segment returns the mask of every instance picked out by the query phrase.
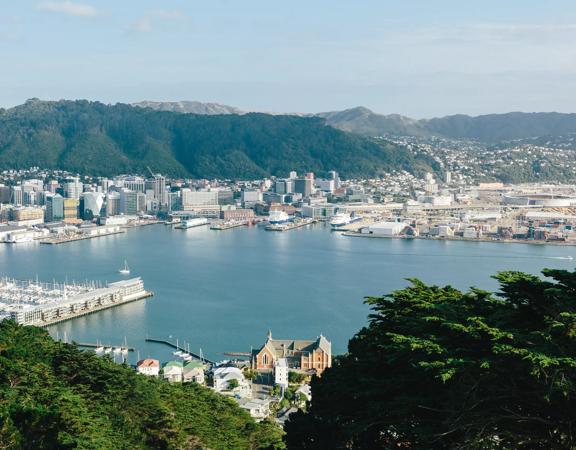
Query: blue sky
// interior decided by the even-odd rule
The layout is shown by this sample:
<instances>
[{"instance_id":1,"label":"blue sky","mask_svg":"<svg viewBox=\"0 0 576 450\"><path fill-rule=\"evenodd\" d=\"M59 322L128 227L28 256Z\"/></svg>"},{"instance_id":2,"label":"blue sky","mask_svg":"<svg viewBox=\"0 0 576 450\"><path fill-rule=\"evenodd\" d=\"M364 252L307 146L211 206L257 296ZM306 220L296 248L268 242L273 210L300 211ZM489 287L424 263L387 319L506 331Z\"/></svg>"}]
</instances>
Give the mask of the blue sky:
<instances>
[{"instance_id":1,"label":"blue sky","mask_svg":"<svg viewBox=\"0 0 576 450\"><path fill-rule=\"evenodd\" d=\"M0 106L7 107L21 103L28 98L65 99L86 98L110 103L149 100L197 100L229 104L247 110L298 112L328 111L362 105L382 113L399 113L419 118L459 113L476 114L512 111L576 111L576 5L573 1L489 0L478 1L370 0L318 0L279 2L268 0L51 0L4 1L0 13Z\"/></svg>"}]
</instances>

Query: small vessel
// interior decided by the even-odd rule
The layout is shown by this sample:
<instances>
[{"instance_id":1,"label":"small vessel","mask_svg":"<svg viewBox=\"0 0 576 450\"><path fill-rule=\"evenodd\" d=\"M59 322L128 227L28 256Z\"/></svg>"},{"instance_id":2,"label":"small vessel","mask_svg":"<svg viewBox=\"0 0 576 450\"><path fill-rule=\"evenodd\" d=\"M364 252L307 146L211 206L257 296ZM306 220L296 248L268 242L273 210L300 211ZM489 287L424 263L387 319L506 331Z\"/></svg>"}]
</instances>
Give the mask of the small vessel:
<instances>
[{"instance_id":1,"label":"small vessel","mask_svg":"<svg viewBox=\"0 0 576 450\"><path fill-rule=\"evenodd\" d=\"M207 218L201 217L197 217L199 218L195 218L184 220L182 221L178 227L180 229L187 229L189 228L201 226L209 224L209 222Z\"/></svg>"},{"instance_id":2,"label":"small vessel","mask_svg":"<svg viewBox=\"0 0 576 450\"><path fill-rule=\"evenodd\" d=\"M130 270L128 266L126 259L124 262L124 266L120 269L119 270L118 272L123 275L128 275L130 274Z\"/></svg>"},{"instance_id":3,"label":"small vessel","mask_svg":"<svg viewBox=\"0 0 576 450\"><path fill-rule=\"evenodd\" d=\"M122 348L121 347L117 347L113 349L115 355L116 354L120 354L122 352Z\"/></svg>"},{"instance_id":4,"label":"small vessel","mask_svg":"<svg viewBox=\"0 0 576 450\"><path fill-rule=\"evenodd\" d=\"M110 354L112 352L112 348L110 347L106 348L105 347L104 353L106 354Z\"/></svg>"},{"instance_id":5,"label":"small vessel","mask_svg":"<svg viewBox=\"0 0 576 450\"><path fill-rule=\"evenodd\" d=\"M103 354L105 350L103 346L99 346L95 349L95 353L98 355L102 355Z\"/></svg>"},{"instance_id":6,"label":"small vessel","mask_svg":"<svg viewBox=\"0 0 576 450\"><path fill-rule=\"evenodd\" d=\"M332 228L338 228L344 226L361 219L361 217L351 216L350 214L344 213L338 213L334 215L330 221L330 224Z\"/></svg>"},{"instance_id":7,"label":"small vessel","mask_svg":"<svg viewBox=\"0 0 576 450\"><path fill-rule=\"evenodd\" d=\"M290 221L290 217L286 212L282 211L272 210L274 211L270 211L269 215L268 222L271 225L276 225L285 223Z\"/></svg>"}]
</instances>

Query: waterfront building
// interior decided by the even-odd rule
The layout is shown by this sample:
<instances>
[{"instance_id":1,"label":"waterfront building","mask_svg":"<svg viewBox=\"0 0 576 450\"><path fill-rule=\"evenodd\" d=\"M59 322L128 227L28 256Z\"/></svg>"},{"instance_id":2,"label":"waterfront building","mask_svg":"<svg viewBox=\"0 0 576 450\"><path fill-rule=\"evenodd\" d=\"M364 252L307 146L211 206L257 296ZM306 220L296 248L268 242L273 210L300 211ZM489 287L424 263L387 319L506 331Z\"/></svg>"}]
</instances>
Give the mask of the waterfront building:
<instances>
[{"instance_id":1,"label":"waterfront building","mask_svg":"<svg viewBox=\"0 0 576 450\"><path fill-rule=\"evenodd\" d=\"M184 365L182 373L182 382L194 382L200 384L205 384L205 376L204 371L205 367L204 364L198 361L191 361Z\"/></svg>"},{"instance_id":2,"label":"waterfront building","mask_svg":"<svg viewBox=\"0 0 576 450\"><path fill-rule=\"evenodd\" d=\"M105 210L106 208L106 216L110 217L112 216L119 215L121 211L120 208L120 195L116 192L111 192L106 195Z\"/></svg>"},{"instance_id":3,"label":"waterfront building","mask_svg":"<svg viewBox=\"0 0 576 450\"><path fill-rule=\"evenodd\" d=\"M56 222L64 220L64 200L62 196L58 194L53 195L46 197L46 222Z\"/></svg>"},{"instance_id":4,"label":"waterfront building","mask_svg":"<svg viewBox=\"0 0 576 450\"><path fill-rule=\"evenodd\" d=\"M63 205L64 209L63 220L65 222L74 222L78 221L79 217L79 200L75 198L63 198Z\"/></svg>"},{"instance_id":5,"label":"waterfront building","mask_svg":"<svg viewBox=\"0 0 576 450\"><path fill-rule=\"evenodd\" d=\"M137 197L138 193L127 189L122 189L119 194L119 199L120 203L119 208L121 213L127 215L138 215L138 201Z\"/></svg>"},{"instance_id":6,"label":"waterfront building","mask_svg":"<svg viewBox=\"0 0 576 450\"><path fill-rule=\"evenodd\" d=\"M226 221L232 220L241 221L245 221L254 219L255 215L253 209L232 209L230 210L222 210L220 214L220 218Z\"/></svg>"},{"instance_id":7,"label":"waterfront building","mask_svg":"<svg viewBox=\"0 0 576 450\"><path fill-rule=\"evenodd\" d=\"M329 204L315 204L311 205L302 205L302 216L317 219L328 219L332 217L336 214L339 209L337 205Z\"/></svg>"},{"instance_id":8,"label":"waterfront building","mask_svg":"<svg viewBox=\"0 0 576 450\"><path fill-rule=\"evenodd\" d=\"M166 178L159 174L155 174L152 183L152 187L154 198L158 203L158 204L161 209L168 206L168 200L166 184Z\"/></svg>"},{"instance_id":9,"label":"waterfront building","mask_svg":"<svg viewBox=\"0 0 576 450\"><path fill-rule=\"evenodd\" d=\"M269 331L265 344L259 349L253 350L251 362L252 369L262 371L273 371L279 358L285 358L290 369L301 370L307 372L312 372L320 375L326 368L331 367L332 360L331 347L331 343L322 334L315 340L273 339L271 331Z\"/></svg>"},{"instance_id":10,"label":"waterfront building","mask_svg":"<svg viewBox=\"0 0 576 450\"><path fill-rule=\"evenodd\" d=\"M149 376L159 376L160 368L160 364L157 359L147 359L141 360L137 362L136 369L138 373Z\"/></svg>"},{"instance_id":11,"label":"waterfront building","mask_svg":"<svg viewBox=\"0 0 576 450\"><path fill-rule=\"evenodd\" d=\"M94 217L98 217L101 215L101 211L104 204L104 194L97 192L85 192L82 196L84 201L83 204L82 217L86 217L90 215L90 214Z\"/></svg>"},{"instance_id":12,"label":"waterfront building","mask_svg":"<svg viewBox=\"0 0 576 450\"><path fill-rule=\"evenodd\" d=\"M168 380L170 382L182 382L183 367L183 363L180 361L170 361L164 364L163 369L162 375L164 379Z\"/></svg>"},{"instance_id":13,"label":"waterfront building","mask_svg":"<svg viewBox=\"0 0 576 450\"><path fill-rule=\"evenodd\" d=\"M32 207L17 207L12 210L12 220L13 224L17 226L26 225L30 226L40 224L44 222L44 211L42 208Z\"/></svg>"}]
</instances>

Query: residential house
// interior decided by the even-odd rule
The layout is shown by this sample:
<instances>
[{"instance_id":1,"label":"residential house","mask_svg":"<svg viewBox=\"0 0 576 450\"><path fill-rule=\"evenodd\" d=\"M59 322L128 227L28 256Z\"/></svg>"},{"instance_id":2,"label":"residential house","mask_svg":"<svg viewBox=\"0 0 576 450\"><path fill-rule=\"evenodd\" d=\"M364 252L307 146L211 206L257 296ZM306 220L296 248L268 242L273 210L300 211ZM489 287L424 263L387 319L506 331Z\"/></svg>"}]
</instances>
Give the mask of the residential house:
<instances>
[{"instance_id":1,"label":"residential house","mask_svg":"<svg viewBox=\"0 0 576 450\"><path fill-rule=\"evenodd\" d=\"M264 419L270 415L270 399L250 399L242 398L237 400L239 406L250 414L255 420L259 421Z\"/></svg>"},{"instance_id":2,"label":"residential house","mask_svg":"<svg viewBox=\"0 0 576 450\"><path fill-rule=\"evenodd\" d=\"M160 371L160 364L158 360L154 359L145 359L137 362L136 369L138 373L149 376L158 376Z\"/></svg>"},{"instance_id":3,"label":"residential house","mask_svg":"<svg viewBox=\"0 0 576 450\"><path fill-rule=\"evenodd\" d=\"M218 367L213 372L213 386L216 391L221 393L228 392L247 398L252 396L251 386L244 376L241 370L235 367ZM230 385L235 383L231 380L236 380L238 386L232 389Z\"/></svg>"},{"instance_id":4,"label":"residential house","mask_svg":"<svg viewBox=\"0 0 576 450\"><path fill-rule=\"evenodd\" d=\"M170 382L182 382L183 367L183 363L180 361L169 361L164 365L163 370L163 378L168 380Z\"/></svg>"},{"instance_id":5,"label":"residential house","mask_svg":"<svg viewBox=\"0 0 576 450\"><path fill-rule=\"evenodd\" d=\"M205 379L204 371L205 367L204 364L198 361L191 361L184 365L182 374L183 382L195 382L199 384L205 384Z\"/></svg>"}]
</instances>

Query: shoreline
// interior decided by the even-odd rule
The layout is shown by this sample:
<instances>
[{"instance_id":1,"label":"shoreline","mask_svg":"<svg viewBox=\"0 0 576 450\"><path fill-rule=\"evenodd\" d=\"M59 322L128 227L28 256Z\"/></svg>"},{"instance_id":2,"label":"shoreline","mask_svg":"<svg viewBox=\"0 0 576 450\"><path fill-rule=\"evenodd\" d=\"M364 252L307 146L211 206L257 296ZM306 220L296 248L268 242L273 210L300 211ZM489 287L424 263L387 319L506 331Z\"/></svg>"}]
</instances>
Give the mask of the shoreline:
<instances>
[{"instance_id":1,"label":"shoreline","mask_svg":"<svg viewBox=\"0 0 576 450\"><path fill-rule=\"evenodd\" d=\"M341 233L344 236L383 239L395 239L410 240L415 239L429 241L473 242L481 242L507 244L547 245L558 247L576 247L576 242L559 242L527 240L503 239L479 238L446 237L440 238L417 236L408 237L404 236L387 236L370 234L366 234L349 231Z\"/></svg>"}]
</instances>

